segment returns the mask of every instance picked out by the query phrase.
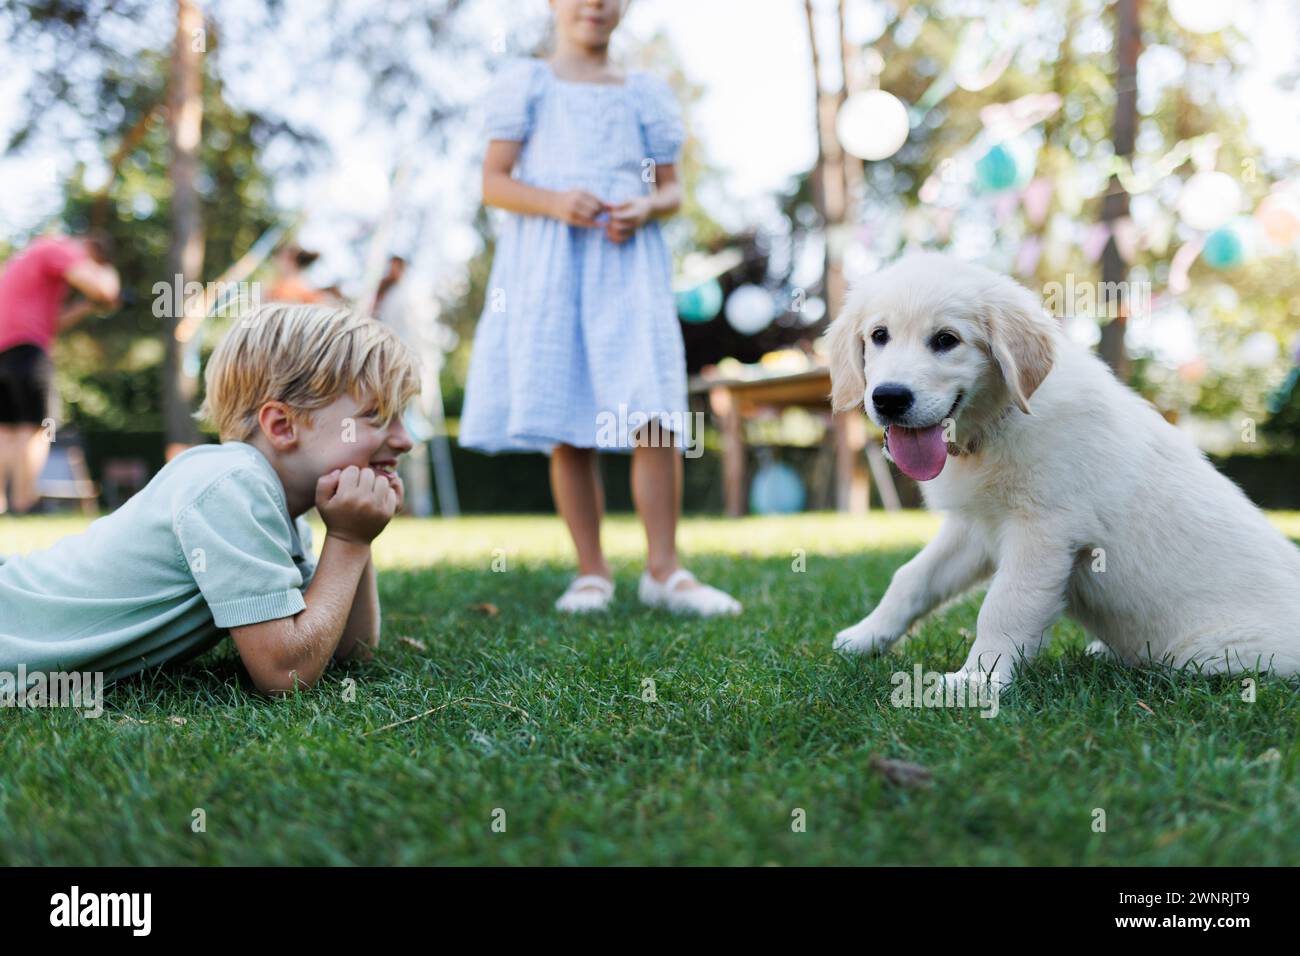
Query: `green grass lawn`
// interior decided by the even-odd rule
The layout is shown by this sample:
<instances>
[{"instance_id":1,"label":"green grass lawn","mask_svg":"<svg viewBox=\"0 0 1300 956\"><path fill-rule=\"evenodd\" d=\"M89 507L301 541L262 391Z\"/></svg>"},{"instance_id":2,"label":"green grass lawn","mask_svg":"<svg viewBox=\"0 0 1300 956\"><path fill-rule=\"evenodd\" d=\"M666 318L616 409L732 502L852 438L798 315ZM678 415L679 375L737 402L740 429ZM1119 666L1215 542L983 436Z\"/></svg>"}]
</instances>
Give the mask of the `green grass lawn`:
<instances>
[{"instance_id":1,"label":"green grass lawn","mask_svg":"<svg viewBox=\"0 0 1300 956\"><path fill-rule=\"evenodd\" d=\"M736 594L747 606L739 619L690 622L641 608L634 597L642 544L633 518L611 518L606 535L619 586L615 613L598 619L561 617L550 609L570 574L564 531L556 517L399 520L375 543L384 616L384 644L375 663L331 671L317 690L280 701L252 692L229 642L192 664L116 685L99 720L66 710L0 710L0 864L1300 864L1300 705L1294 683L1265 679L1254 703L1244 703L1238 679L1202 679L1129 669L1083 655L1081 631L1060 623L1052 648L1031 665L990 720L971 708L903 709L890 705L892 672L954 669L962 663L975 626L979 594L948 606L882 659L844 659L829 650L834 631L859 619L938 523L926 514L861 516L818 514L776 519L688 519L681 536L692 569ZM80 518L0 519L0 552L27 551L85 526ZM873 755L922 765L933 773L929 787L899 786L871 765ZM1291 537L1300 536L1300 514L1274 516ZM205 813L206 832L191 829L195 809ZM1093 832L1097 808L1105 811L1106 832ZM658 701L642 699L649 679Z\"/></svg>"}]
</instances>

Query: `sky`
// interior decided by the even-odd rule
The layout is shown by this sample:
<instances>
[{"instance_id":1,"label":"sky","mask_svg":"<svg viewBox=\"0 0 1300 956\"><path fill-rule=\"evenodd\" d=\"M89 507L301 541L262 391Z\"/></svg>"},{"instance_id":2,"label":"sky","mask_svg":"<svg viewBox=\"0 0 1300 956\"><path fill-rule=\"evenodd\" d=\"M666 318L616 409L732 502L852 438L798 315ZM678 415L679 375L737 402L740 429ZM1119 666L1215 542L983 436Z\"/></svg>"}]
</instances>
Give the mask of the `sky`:
<instances>
[{"instance_id":1,"label":"sky","mask_svg":"<svg viewBox=\"0 0 1300 956\"><path fill-rule=\"evenodd\" d=\"M725 185L725 194L700 196L700 200L723 225L736 229L764 221L773 208L773 194L814 162L813 95L802 0L634 0L615 37L614 59L662 31L668 36L690 79L706 90L689 117L692 131ZM472 135L456 137L444 155L425 155L401 145L414 139L400 131L378 131L365 123L360 77L302 93L289 104L271 102L282 87L253 70L228 82L228 96L247 105L276 105L318 127L332 147L334 163L306 178L279 182L276 197L287 206L306 209L302 240L325 253L316 271L317 280L356 285L368 237L389 207L391 178L399 165L407 166L407 185L400 203L406 214L387 244L414 259L413 276L431 285L458 273L478 243L470 222L479 201L478 164L484 144ZM1255 138L1266 155L1300 160L1300 110L1295 97L1275 88L1274 79L1300 62L1300 11L1287 0L1250 0L1234 4L1234 25L1253 40L1252 66L1239 76L1237 92ZM49 221L59 208L59 183L77 157L69 150L47 150L32 157L0 158L0 231L22 233ZM485 44L546 13L546 0L478 0L461 30ZM847 0L849 39L868 43L884 29L883 5L869 0ZM27 78L15 58L5 57L14 67L0 73L0 134L13 127ZM487 72L471 77L447 76L472 103L490 80ZM1139 83L1148 83L1160 67L1154 56L1145 62ZM263 63L258 70L293 69L287 55L282 62ZM829 4L817 1L822 27L830 28ZM306 0L289 0L290 9L320 11ZM81 158L103 165L93 147L82 147ZM470 130L482 119L476 106L466 119ZM828 33L822 47L834 49Z\"/></svg>"}]
</instances>

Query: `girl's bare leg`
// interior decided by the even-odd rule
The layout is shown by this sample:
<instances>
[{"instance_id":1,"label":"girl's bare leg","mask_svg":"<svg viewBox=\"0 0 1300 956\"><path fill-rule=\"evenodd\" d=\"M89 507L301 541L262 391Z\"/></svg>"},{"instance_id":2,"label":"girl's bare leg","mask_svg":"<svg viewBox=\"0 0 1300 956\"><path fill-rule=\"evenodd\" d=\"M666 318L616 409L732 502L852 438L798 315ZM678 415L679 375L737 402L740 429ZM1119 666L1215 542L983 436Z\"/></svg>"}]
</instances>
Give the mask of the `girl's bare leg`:
<instances>
[{"instance_id":1,"label":"girl's bare leg","mask_svg":"<svg viewBox=\"0 0 1300 956\"><path fill-rule=\"evenodd\" d=\"M680 567L676 544L676 531L681 508L683 473L682 455L668 440L649 444L644 431L638 435L638 444L633 453L631 482L634 502L644 527L647 541L647 569L655 580L662 582ZM699 586L696 581L683 582L678 590ZM659 434L666 440L671 433L664 431Z\"/></svg>"},{"instance_id":2,"label":"girl's bare leg","mask_svg":"<svg viewBox=\"0 0 1300 956\"><path fill-rule=\"evenodd\" d=\"M550 474L552 493L559 513L565 522L576 548L579 575L595 575L612 580L612 573L601 548L600 529L604 506L603 486L600 477L595 449L579 448L561 444L555 447L550 458Z\"/></svg>"}]
</instances>

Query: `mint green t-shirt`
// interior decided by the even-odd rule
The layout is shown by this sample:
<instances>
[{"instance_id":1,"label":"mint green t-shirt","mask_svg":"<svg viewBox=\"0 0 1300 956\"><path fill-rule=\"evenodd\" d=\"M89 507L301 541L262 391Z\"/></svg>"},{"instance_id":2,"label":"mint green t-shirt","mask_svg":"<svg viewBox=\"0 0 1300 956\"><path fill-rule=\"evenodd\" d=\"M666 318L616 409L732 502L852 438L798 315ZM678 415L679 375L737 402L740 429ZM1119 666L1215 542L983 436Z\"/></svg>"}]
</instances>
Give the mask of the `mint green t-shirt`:
<instances>
[{"instance_id":1,"label":"mint green t-shirt","mask_svg":"<svg viewBox=\"0 0 1300 956\"><path fill-rule=\"evenodd\" d=\"M291 616L305 609L303 593L315 569L310 530L305 518L290 519L281 480L263 454L250 444L229 442L192 448L173 459L145 487L118 510L93 522L85 532L63 539L48 549L0 559L0 672L15 673L21 663L28 672L103 672L106 683L166 661L193 656L213 646L231 628Z\"/></svg>"}]
</instances>

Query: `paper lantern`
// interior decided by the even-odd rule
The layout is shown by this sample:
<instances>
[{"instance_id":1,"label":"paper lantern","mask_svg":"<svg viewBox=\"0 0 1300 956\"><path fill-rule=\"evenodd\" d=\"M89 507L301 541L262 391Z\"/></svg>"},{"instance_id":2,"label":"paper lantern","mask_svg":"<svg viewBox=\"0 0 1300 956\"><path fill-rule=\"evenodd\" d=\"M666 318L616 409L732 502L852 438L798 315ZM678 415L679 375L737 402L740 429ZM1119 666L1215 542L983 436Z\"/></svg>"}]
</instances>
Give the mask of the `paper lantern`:
<instances>
[{"instance_id":1,"label":"paper lantern","mask_svg":"<svg viewBox=\"0 0 1300 956\"><path fill-rule=\"evenodd\" d=\"M1267 404L1268 411L1276 416L1289 402L1292 394L1300 380L1300 367L1292 367L1288 373L1287 377L1279 387L1270 397Z\"/></svg>"},{"instance_id":2,"label":"paper lantern","mask_svg":"<svg viewBox=\"0 0 1300 956\"><path fill-rule=\"evenodd\" d=\"M1218 270L1226 270L1239 266L1245 259L1245 243L1238 229L1231 226L1223 226L1215 230L1207 236L1201 253L1207 264Z\"/></svg>"},{"instance_id":3,"label":"paper lantern","mask_svg":"<svg viewBox=\"0 0 1300 956\"><path fill-rule=\"evenodd\" d=\"M727 297L725 305L725 316L728 323L738 332L745 335L752 335L765 329L774 319L776 312L775 302L770 292L758 286L752 285L742 285L736 289Z\"/></svg>"},{"instance_id":4,"label":"paper lantern","mask_svg":"<svg viewBox=\"0 0 1300 956\"><path fill-rule=\"evenodd\" d=\"M803 303L798 315L799 323L805 326L815 325L826 315L826 303L821 297L808 297Z\"/></svg>"},{"instance_id":5,"label":"paper lantern","mask_svg":"<svg viewBox=\"0 0 1300 956\"><path fill-rule=\"evenodd\" d=\"M885 159L895 154L906 141L910 126L907 108L898 98L883 90L872 90L851 94L841 106L836 123L837 138L844 149L857 158L872 161Z\"/></svg>"},{"instance_id":6,"label":"paper lantern","mask_svg":"<svg viewBox=\"0 0 1300 956\"><path fill-rule=\"evenodd\" d=\"M1004 143L996 143L975 164L976 179L980 187L986 191L993 192L1005 190L1015 185L1020 176L1020 168L1015 153Z\"/></svg>"},{"instance_id":7,"label":"paper lantern","mask_svg":"<svg viewBox=\"0 0 1300 956\"><path fill-rule=\"evenodd\" d=\"M721 309L724 297L721 287L716 279L710 279L700 285L676 294L676 306L679 317L684 321L691 323L701 323L710 321L716 317Z\"/></svg>"},{"instance_id":8,"label":"paper lantern","mask_svg":"<svg viewBox=\"0 0 1300 956\"><path fill-rule=\"evenodd\" d=\"M1280 348L1275 336L1261 330L1248 336L1243 342L1240 349L1240 358L1247 367L1258 369L1268 367L1276 360L1280 352Z\"/></svg>"},{"instance_id":9,"label":"paper lantern","mask_svg":"<svg viewBox=\"0 0 1300 956\"><path fill-rule=\"evenodd\" d=\"M1181 364L1178 368L1178 374L1181 380L1190 385L1198 384L1205 376L1208 370L1208 363L1203 357L1199 356Z\"/></svg>"},{"instance_id":10,"label":"paper lantern","mask_svg":"<svg viewBox=\"0 0 1300 956\"><path fill-rule=\"evenodd\" d=\"M1293 196L1275 193L1262 200L1255 212L1255 217L1264 235L1270 242L1280 246L1290 246L1300 235L1300 205Z\"/></svg>"},{"instance_id":11,"label":"paper lantern","mask_svg":"<svg viewBox=\"0 0 1300 956\"><path fill-rule=\"evenodd\" d=\"M1227 26L1231 21L1233 14L1233 4L1224 0L1169 0L1168 7L1171 16L1179 25L1190 32L1200 34L1216 32Z\"/></svg>"},{"instance_id":12,"label":"paper lantern","mask_svg":"<svg viewBox=\"0 0 1300 956\"><path fill-rule=\"evenodd\" d=\"M1178 212L1183 221L1193 229L1214 230L1223 225L1237 213L1241 204L1241 191L1235 180L1224 172L1197 172L1185 182L1177 204Z\"/></svg>"},{"instance_id":13,"label":"paper lantern","mask_svg":"<svg viewBox=\"0 0 1300 956\"><path fill-rule=\"evenodd\" d=\"M758 514L783 514L799 512L804 508L805 492L802 480L796 471L788 465L779 462L762 465L751 484L750 499L750 510Z\"/></svg>"}]
</instances>

